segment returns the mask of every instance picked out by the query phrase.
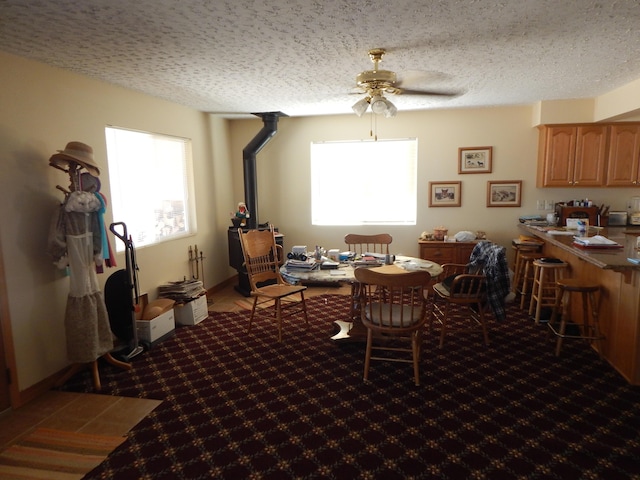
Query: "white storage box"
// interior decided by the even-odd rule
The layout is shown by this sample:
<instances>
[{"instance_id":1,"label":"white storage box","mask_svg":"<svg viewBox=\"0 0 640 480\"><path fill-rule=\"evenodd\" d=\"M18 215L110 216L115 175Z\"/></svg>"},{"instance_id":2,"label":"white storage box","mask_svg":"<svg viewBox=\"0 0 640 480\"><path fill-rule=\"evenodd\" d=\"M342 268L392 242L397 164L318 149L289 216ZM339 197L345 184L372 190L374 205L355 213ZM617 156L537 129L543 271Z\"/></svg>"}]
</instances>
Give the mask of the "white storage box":
<instances>
[{"instance_id":1,"label":"white storage box","mask_svg":"<svg viewBox=\"0 0 640 480\"><path fill-rule=\"evenodd\" d=\"M149 320L142 319L136 320L137 331L139 340L149 342L152 346L157 343L171 336L175 333L175 314L173 309L169 309L169 310Z\"/></svg>"},{"instance_id":2,"label":"white storage box","mask_svg":"<svg viewBox=\"0 0 640 480\"><path fill-rule=\"evenodd\" d=\"M176 304L174 308L176 323L184 326L195 325L208 317L207 295L201 295L201 296L185 304Z\"/></svg>"}]
</instances>

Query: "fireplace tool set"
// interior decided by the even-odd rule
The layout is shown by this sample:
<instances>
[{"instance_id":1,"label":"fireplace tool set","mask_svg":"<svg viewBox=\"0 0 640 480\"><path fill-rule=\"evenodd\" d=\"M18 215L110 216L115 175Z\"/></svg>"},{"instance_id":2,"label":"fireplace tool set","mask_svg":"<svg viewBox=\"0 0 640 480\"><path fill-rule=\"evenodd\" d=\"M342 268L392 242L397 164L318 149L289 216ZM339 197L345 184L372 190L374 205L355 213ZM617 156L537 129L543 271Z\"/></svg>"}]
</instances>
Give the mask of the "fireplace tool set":
<instances>
[{"instance_id":1,"label":"fireplace tool set","mask_svg":"<svg viewBox=\"0 0 640 480\"><path fill-rule=\"evenodd\" d=\"M204 285L204 257L202 252L198 250L198 246L196 245L192 248L190 245L188 249L190 275L192 279L201 280Z\"/></svg>"}]
</instances>

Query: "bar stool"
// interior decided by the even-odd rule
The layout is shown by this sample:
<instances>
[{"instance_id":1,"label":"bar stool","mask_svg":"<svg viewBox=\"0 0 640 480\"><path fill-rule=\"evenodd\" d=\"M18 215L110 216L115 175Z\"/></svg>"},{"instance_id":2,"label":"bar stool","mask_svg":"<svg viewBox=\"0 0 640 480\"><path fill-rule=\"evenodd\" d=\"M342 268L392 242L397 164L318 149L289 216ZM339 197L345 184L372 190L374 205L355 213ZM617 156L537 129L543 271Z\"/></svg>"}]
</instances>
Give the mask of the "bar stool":
<instances>
[{"instance_id":1,"label":"bar stool","mask_svg":"<svg viewBox=\"0 0 640 480\"><path fill-rule=\"evenodd\" d=\"M563 278L565 269L568 267L568 264L558 259L546 257L533 260L534 271L531 296L528 315L534 315L535 323L540 324L540 315L543 307L554 307L556 303L557 290L557 281Z\"/></svg>"},{"instance_id":2,"label":"bar stool","mask_svg":"<svg viewBox=\"0 0 640 480\"><path fill-rule=\"evenodd\" d=\"M597 283L586 282L579 279L567 278L556 281L559 289L551 318L548 324L549 330L558 337L557 339L555 355L559 357L562 344L564 338L579 338L596 341L598 353L602 358L602 340L604 336L600 333L598 308L599 304L595 294L600 291L600 287ZM582 324L571 320L571 293L581 294L583 318ZM561 308L562 313L559 326L556 330L556 320ZM576 332L567 332L567 325L575 326ZM590 322L590 312L592 323Z\"/></svg>"},{"instance_id":3,"label":"bar stool","mask_svg":"<svg viewBox=\"0 0 640 480\"><path fill-rule=\"evenodd\" d=\"M520 308L524 310L525 302L530 292L531 288L530 287L533 282L533 274L534 272L533 261L544 257L543 253L523 253L519 255L520 261L520 273L515 279L514 283L515 289L515 293L520 295Z\"/></svg>"},{"instance_id":4,"label":"bar stool","mask_svg":"<svg viewBox=\"0 0 640 480\"><path fill-rule=\"evenodd\" d=\"M522 276L524 272L524 264L522 260L522 255L525 254L540 253L542 246L540 245L532 245L520 243L520 241L514 239L512 242L512 247L515 251L514 264L514 275L512 285L512 292L517 294L522 280Z\"/></svg>"}]
</instances>

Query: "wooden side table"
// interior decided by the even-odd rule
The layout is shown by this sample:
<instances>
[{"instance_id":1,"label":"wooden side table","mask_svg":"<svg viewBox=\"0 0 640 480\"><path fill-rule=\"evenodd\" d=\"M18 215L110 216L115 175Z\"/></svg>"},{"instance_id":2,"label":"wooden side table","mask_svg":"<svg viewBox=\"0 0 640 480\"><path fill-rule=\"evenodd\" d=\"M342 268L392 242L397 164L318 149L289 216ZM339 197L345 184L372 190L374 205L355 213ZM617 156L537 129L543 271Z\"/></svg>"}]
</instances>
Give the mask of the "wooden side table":
<instances>
[{"instance_id":1,"label":"wooden side table","mask_svg":"<svg viewBox=\"0 0 640 480\"><path fill-rule=\"evenodd\" d=\"M441 241L419 240L419 254L421 259L428 260L441 265L445 263L453 263L464 264L468 263L473 249L478 241L466 242L449 242Z\"/></svg>"}]
</instances>

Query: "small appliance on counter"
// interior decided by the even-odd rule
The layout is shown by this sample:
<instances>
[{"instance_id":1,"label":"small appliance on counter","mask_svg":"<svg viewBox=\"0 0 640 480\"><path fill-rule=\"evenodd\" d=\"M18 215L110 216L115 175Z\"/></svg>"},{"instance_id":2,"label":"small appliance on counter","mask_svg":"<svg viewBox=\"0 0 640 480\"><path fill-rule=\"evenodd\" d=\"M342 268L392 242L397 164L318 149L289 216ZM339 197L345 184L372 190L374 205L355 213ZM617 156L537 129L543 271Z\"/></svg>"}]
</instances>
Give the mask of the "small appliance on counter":
<instances>
[{"instance_id":1,"label":"small appliance on counter","mask_svg":"<svg viewBox=\"0 0 640 480\"><path fill-rule=\"evenodd\" d=\"M629 215L628 220L629 225L640 225L640 196L635 196L631 198L631 210Z\"/></svg>"},{"instance_id":2,"label":"small appliance on counter","mask_svg":"<svg viewBox=\"0 0 640 480\"><path fill-rule=\"evenodd\" d=\"M608 214L608 226L623 226L627 225L627 216L628 218L627 212L623 211L610 211Z\"/></svg>"}]
</instances>

